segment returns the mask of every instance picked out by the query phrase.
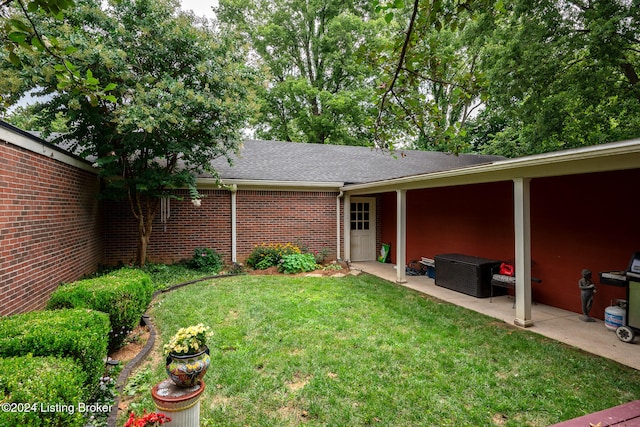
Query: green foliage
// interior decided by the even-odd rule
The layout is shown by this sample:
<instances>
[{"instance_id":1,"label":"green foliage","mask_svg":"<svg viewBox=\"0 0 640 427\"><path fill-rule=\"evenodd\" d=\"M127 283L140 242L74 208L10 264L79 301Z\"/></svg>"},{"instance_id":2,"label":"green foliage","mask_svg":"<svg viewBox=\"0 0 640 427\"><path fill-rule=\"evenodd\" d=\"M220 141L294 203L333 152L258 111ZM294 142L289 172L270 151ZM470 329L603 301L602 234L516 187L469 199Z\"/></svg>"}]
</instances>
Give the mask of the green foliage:
<instances>
[{"instance_id":1,"label":"green foliage","mask_svg":"<svg viewBox=\"0 0 640 427\"><path fill-rule=\"evenodd\" d=\"M138 393L146 392L154 386L151 382L151 372L150 368L146 368L140 370L133 375L128 378L125 386L123 389L123 393L128 396L132 396Z\"/></svg>"},{"instance_id":2,"label":"green foliage","mask_svg":"<svg viewBox=\"0 0 640 427\"><path fill-rule=\"evenodd\" d=\"M372 144L369 126L374 113L372 78L377 72L368 57L374 46L381 44L385 37L384 21L375 15L369 1L357 1L327 0L319 3L300 0L251 0L247 1L221 0L216 13L224 28L241 40L250 42L264 71L266 83L257 89L257 101L260 109L252 123L260 138L316 143L354 145Z\"/></svg>"},{"instance_id":3,"label":"green foliage","mask_svg":"<svg viewBox=\"0 0 640 427\"><path fill-rule=\"evenodd\" d=\"M637 2L606 1L602 2L588 2L579 8L572 2L559 2L548 0L505 2L505 8L501 13L484 15L486 24L480 38L489 41L482 48L482 67L485 71L489 98L487 118L505 123L484 146L485 152L506 154L512 156L552 151L637 137L640 129L640 53L637 36L640 29L640 19Z\"/></svg>"},{"instance_id":4,"label":"green foliage","mask_svg":"<svg viewBox=\"0 0 640 427\"><path fill-rule=\"evenodd\" d=\"M377 145L385 147L400 143L417 149L458 153L468 151L468 145L464 139L466 132L465 123L474 116L484 96L483 77L477 69L478 51L467 42L475 28L473 9L484 1L470 0L457 3L438 0L430 2L410 2L396 1L376 6L387 19L392 19L407 30L398 33L393 45L394 51L402 54L379 55L379 66L386 70L388 74L378 90L379 113L375 125Z\"/></svg>"},{"instance_id":5,"label":"green foliage","mask_svg":"<svg viewBox=\"0 0 640 427\"><path fill-rule=\"evenodd\" d=\"M53 35L41 27L41 19L51 19L59 22L63 21L66 13L72 10L75 5L74 0L42 0L14 1L10 0L2 3L3 12L0 16L0 37L8 54L1 59L19 72L30 66L34 55L43 58L42 70L49 76L50 82L56 84L57 90L67 92L73 96L88 99L95 107L100 99L105 102L116 102L115 97L109 93L115 86L111 84L103 84L93 76L91 70L84 69L72 60L72 55L77 49L68 42ZM18 100L27 90L25 84L16 84L21 89L16 93L5 93L0 90L0 110ZM48 33L43 35L43 30Z\"/></svg>"},{"instance_id":6,"label":"green foliage","mask_svg":"<svg viewBox=\"0 0 640 427\"><path fill-rule=\"evenodd\" d=\"M319 266L316 262L315 256L310 253L305 253L301 254L292 254L283 256L279 265L278 266L279 271L289 274L295 273L306 272L316 270Z\"/></svg>"},{"instance_id":7,"label":"green foliage","mask_svg":"<svg viewBox=\"0 0 640 427\"><path fill-rule=\"evenodd\" d=\"M155 289L165 289L171 286L194 280L203 277L207 273L190 268L188 261L169 265L165 264L149 263L144 266L142 270L148 273L152 279Z\"/></svg>"},{"instance_id":8,"label":"green foliage","mask_svg":"<svg viewBox=\"0 0 640 427\"><path fill-rule=\"evenodd\" d=\"M52 294L46 308L52 309L69 308L88 308L106 313L110 316L111 330L109 334L109 349L115 349L119 347L132 329L136 326L151 301L154 289L150 277L142 270L124 268L99 277L84 280L61 286Z\"/></svg>"},{"instance_id":9,"label":"green foliage","mask_svg":"<svg viewBox=\"0 0 640 427\"><path fill-rule=\"evenodd\" d=\"M26 313L0 318L0 357L24 356L30 353L35 356L53 356L73 358L84 370L88 384L97 384L104 370L104 359L107 354L108 335L110 328L108 316L104 313L85 309L63 309L65 310L39 311Z\"/></svg>"},{"instance_id":10,"label":"green foliage","mask_svg":"<svg viewBox=\"0 0 640 427\"><path fill-rule=\"evenodd\" d=\"M69 54L82 76L98 81L112 82L106 88L116 101L75 96L59 89L47 66L47 59L28 51L22 53L26 58L20 71L6 62L0 64L0 93L26 92L33 89L46 96L40 104L36 116L45 125L59 113L65 114L70 130L54 141L67 144L83 157L93 157L105 185L101 197L131 200L131 211L138 221L139 244L136 262L144 266L153 220L160 209L160 200L169 190L177 188L194 188L196 175L205 173L217 179L216 171L211 167L211 159L229 155L236 150L252 104L249 83L254 77L253 71L246 65L244 41L233 40L190 14L179 11L179 3L171 0L102 2L91 0L80 0L77 7L66 14L64 25L52 18L42 17L41 26L47 34L69 44L74 50Z\"/></svg>"},{"instance_id":11,"label":"green foliage","mask_svg":"<svg viewBox=\"0 0 640 427\"><path fill-rule=\"evenodd\" d=\"M519 0L510 2L478 0L454 1L415 2L415 14L409 19L408 2L385 2L376 6L380 12L407 28L397 39L394 55L379 55L389 76L388 82L380 86L380 110L376 130L381 145L411 139L415 148L459 153L472 150L514 157L632 138L640 135L640 53L637 35L640 29L640 17L636 3L613 1L577 3L548 0ZM394 122L406 124L404 132L394 140L394 128L387 126ZM395 67L385 67L387 57Z\"/></svg>"},{"instance_id":12,"label":"green foliage","mask_svg":"<svg viewBox=\"0 0 640 427\"><path fill-rule=\"evenodd\" d=\"M21 410L11 411L4 410L0 411L0 426L28 426L32 427L49 426L81 427L86 424L83 415L77 404L87 402L87 396L85 392L87 380L87 374L73 359L53 357L34 357L30 354L25 356L0 358L0 401L4 404L29 405L28 410L23 406L15 406ZM49 332L55 335L55 330Z\"/></svg>"},{"instance_id":13,"label":"green foliage","mask_svg":"<svg viewBox=\"0 0 640 427\"><path fill-rule=\"evenodd\" d=\"M296 245L290 243L282 244L268 244L265 243L255 246L253 251L245 261L248 266L258 270L263 270L274 266L278 266L282 260L283 256L302 253L301 252L300 248Z\"/></svg>"},{"instance_id":14,"label":"green foliage","mask_svg":"<svg viewBox=\"0 0 640 427\"><path fill-rule=\"evenodd\" d=\"M192 268L207 272L218 273L222 269L223 265L222 257L216 250L209 248L195 248L193 256L189 263Z\"/></svg>"}]
</instances>

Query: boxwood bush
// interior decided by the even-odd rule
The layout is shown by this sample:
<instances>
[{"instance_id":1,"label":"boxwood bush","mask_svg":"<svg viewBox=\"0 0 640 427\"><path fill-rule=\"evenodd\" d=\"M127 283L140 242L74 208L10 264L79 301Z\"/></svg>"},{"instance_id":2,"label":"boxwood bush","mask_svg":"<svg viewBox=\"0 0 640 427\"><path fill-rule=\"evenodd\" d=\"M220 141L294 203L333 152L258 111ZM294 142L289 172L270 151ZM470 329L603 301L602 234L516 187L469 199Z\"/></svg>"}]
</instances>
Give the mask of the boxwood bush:
<instances>
[{"instance_id":1,"label":"boxwood bush","mask_svg":"<svg viewBox=\"0 0 640 427\"><path fill-rule=\"evenodd\" d=\"M84 309L70 309L65 310L39 311L19 314L0 318L0 357L24 356L30 353L35 356L53 356L74 358L85 371L88 384L97 384L104 371L104 359L107 355L108 334L110 329L109 319L105 313ZM33 372L34 379L38 377L38 372Z\"/></svg>"},{"instance_id":2,"label":"boxwood bush","mask_svg":"<svg viewBox=\"0 0 640 427\"><path fill-rule=\"evenodd\" d=\"M48 426L82 427L85 421L79 405L86 402L86 391L87 374L73 359L52 357L35 357L29 355L18 357L0 358L0 402L4 403L3 409L0 413L0 426L29 426L33 427Z\"/></svg>"},{"instance_id":3,"label":"boxwood bush","mask_svg":"<svg viewBox=\"0 0 640 427\"><path fill-rule=\"evenodd\" d=\"M109 349L114 350L121 346L128 333L138 324L142 315L146 310L152 298L154 289L150 276L142 270L124 268L99 277L83 280L60 286L51 296L47 305L49 309L72 308L88 308L107 313L111 324L111 330L109 334Z\"/></svg>"}]
</instances>

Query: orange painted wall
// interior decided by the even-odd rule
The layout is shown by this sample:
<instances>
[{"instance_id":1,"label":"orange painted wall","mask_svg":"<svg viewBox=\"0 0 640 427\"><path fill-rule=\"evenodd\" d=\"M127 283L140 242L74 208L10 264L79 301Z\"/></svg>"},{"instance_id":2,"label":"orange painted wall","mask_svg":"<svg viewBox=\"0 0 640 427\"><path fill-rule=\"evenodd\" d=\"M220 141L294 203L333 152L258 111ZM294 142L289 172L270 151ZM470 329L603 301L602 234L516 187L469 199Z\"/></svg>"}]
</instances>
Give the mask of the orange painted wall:
<instances>
[{"instance_id":1,"label":"orange painted wall","mask_svg":"<svg viewBox=\"0 0 640 427\"><path fill-rule=\"evenodd\" d=\"M534 179L531 183L532 276L542 279L542 283L532 285L534 301L580 313L580 297L577 283L583 268L591 269L598 288L591 315L602 319L612 299L626 297L625 289L599 284L598 272L625 269L632 253L640 250L640 228L638 224L640 209L640 196L634 201L633 195L638 193L636 185L640 183L640 170L625 171ZM513 184L509 182L495 183L408 191L407 196L407 260L418 259L422 256L433 258L436 254L459 253L500 260L512 260L514 256ZM395 262L395 247L396 193L386 193L381 196L381 241L392 245L392 262Z\"/></svg>"}]
</instances>

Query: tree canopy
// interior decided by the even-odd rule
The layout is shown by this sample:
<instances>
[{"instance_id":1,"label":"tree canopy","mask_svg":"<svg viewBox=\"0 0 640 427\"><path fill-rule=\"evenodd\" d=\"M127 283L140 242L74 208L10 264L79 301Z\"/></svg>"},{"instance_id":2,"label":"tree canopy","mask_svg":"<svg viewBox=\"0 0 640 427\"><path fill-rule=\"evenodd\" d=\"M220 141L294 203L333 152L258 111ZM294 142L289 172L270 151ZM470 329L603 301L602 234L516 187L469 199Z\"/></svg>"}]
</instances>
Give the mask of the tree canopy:
<instances>
[{"instance_id":1,"label":"tree canopy","mask_svg":"<svg viewBox=\"0 0 640 427\"><path fill-rule=\"evenodd\" d=\"M397 0L379 8L405 23L406 33L399 38L398 45L404 43L396 71L382 96L388 101L381 105L378 127L384 129L385 122L407 118L411 120L410 133L419 147L455 151L480 151L512 157L631 138L640 136L638 68L640 64L640 0L517 0L509 2L477 0L457 1L435 0L415 0L411 6Z\"/></svg>"},{"instance_id":2,"label":"tree canopy","mask_svg":"<svg viewBox=\"0 0 640 427\"><path fill-rule=\"evenodd\" d=\"M262 71L260 84L254 85L256 109L249 124L258 137L305 142L403 147L457 152L482 152L512 157L637 137L640 133L640 0L364 0L220 0L216 21L220 33L236 37L235 47L250 49L249 63ZM41 79L78 82L69 76L69 68L94 90L85 93L93 103L111 100L115 80L86 64L73 68L85 59L65 37L46 31L66 59L45 60L45 52L27 43L34 38L15 30L17 23L9 21L5 44L21 64L39 58L40 67L50 67L39 75L1 71L0 95L12 100L26 88L44 84ZM65 4L71 0L10 0L39 10L37 4ZM168 50L156 48L157 58L164 58ZM86 23L66 20L67 24L82 27Z\"/></svg>"},{"instance_id":3,"label":"tree canopy","mask_svg":"<svg viewBox=\"0 0 640 427\"><path fill-rule=\"evenodd\" d=\"M375 112L373 99L375 70L367 57L373 51L380 51L385 27L368 0L221 0L216 12L221 24L231 32L248 41L257 61L265 73L265 81L258 94L260 109L252 123L259 137L291 141L356 145L371 144L370 129L372 123L371 118Z\"/></svg>"},{"instance_id":4,"label":"tree canopy","mask_svg":"<svg viewBox=\"0 0 640 427\"><path fill-rule=\"evenodd\" d=\"M107 185L104 196L128 198L140 232L137 263L145 264L147 246L161 197L169 196L168 189L190 187L197 198L194 175L206 171L216 176L210 165L212 159L229 154L236 149L251 106L248 81L254 76L246 66L243 48L191 15L179 11L177 2L170 0L123 0L106 3L99 0L81 0L66 16L63 23L46 16L39 17L38 28L75 48L69 51L70 61L81 65L81 74L109 84L107 88L113 99L96 98L61 89L47 65L56 60L36 50L19 52L22 66L17 67L4 60L1 65L3 75L10 77L0 81L0 93L9 93L13 81L20 80L22 90L37 88L46 98L36 109L38 120L53 121L61 111L67 119L69 132L60 136L85 157L93 159Z\"/></svg>"},{"instance_id":5,"label":"tree canopy","mask_svg":"<svg viewBox=\"0 0 640 427\"><path fill-rule=\"evenodd\" d=\"M482 59L489 96L483 121L502 122L502 128L489 141L482 141L485 151L502 153L514 156L603 143L640 136L640 88L638 75L640 64L640 0L566 0L562 1L540 0L521 0L505 3L505 8L490 16L492 30L482 50Z\"/></svg>"}]
</instances>

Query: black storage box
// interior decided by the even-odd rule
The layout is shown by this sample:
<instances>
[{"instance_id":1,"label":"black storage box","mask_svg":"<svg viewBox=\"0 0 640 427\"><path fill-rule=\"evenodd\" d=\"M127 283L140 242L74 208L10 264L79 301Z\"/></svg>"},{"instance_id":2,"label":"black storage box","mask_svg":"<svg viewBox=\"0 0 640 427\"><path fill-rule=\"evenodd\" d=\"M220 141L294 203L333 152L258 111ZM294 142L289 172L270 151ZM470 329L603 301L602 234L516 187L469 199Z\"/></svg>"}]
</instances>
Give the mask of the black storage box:
<instances>
[{"instance_id":1,"label":"black storage box","mask_svg":"<svg viewBox=\"0 0 640 427\"><path fill-rule=\"evenodd\" d=\"M491 280L492 268L500 264L500 261L472 256L459 254L442 254L434 256L436 273L435 282L436 285L477 297L484 298L491 296Z\"/></svg>"}]
</instances>

